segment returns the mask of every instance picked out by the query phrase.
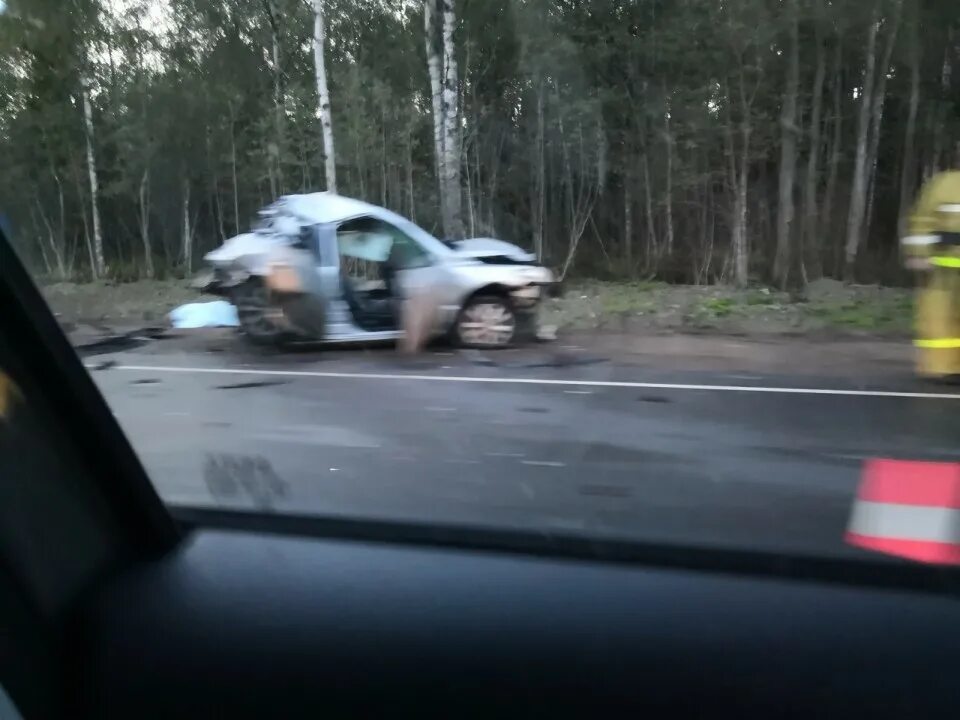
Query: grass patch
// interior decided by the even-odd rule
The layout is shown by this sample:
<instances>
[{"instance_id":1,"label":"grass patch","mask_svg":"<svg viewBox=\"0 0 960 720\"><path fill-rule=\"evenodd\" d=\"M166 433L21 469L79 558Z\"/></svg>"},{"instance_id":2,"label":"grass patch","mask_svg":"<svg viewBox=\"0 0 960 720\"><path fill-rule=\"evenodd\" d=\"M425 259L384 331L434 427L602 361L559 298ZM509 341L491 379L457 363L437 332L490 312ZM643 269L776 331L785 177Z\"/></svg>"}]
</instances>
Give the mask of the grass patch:
<instances>
[{"instance_id":1,"label":"grass patch","mask_svg":"<svg viewBox=\"0 0 960 720\"><path fill-rule=\"evenodd\" d=\"M656 304L651 296L652 292L662 286L658 283L640 282L638 283L604 283L595 288L596 297L599 305L599 311L605 315L616 315L633 314L651 311Z\"/></svg>"},{"instance_id":2,"label":"grass patch","mask_svg":"<svg viewBox=\"0 0 960 720\"><path fill-rule=\"evenodd\" d=\"M744 300L746 305L754 307L780 305L779 299L769 291L759 290L749 291Z\"/></svg>"},{"instance_id":3,"label":"grass patch","mask_svg":"<svg viewBox=\"0 0 960 720\"><path fill-rule=\"evenodd\" d=\"M875 298L828 302L811 305L806 311L808 315L831 327L861 330L909 330L913 320L913 302L908 294L887 299Z\"/></svg>"},{"instance_id":4,"label":"grass patch","mask_svg":"<svg viewBox=\"0 0 960 720\"><path fill-rule=\"evenodd\" d=\"M734 311L734 300L730 298L708 298L700 305L703 312L716 318L722 318L731 315Z\"/></svg>"}]
</instances>

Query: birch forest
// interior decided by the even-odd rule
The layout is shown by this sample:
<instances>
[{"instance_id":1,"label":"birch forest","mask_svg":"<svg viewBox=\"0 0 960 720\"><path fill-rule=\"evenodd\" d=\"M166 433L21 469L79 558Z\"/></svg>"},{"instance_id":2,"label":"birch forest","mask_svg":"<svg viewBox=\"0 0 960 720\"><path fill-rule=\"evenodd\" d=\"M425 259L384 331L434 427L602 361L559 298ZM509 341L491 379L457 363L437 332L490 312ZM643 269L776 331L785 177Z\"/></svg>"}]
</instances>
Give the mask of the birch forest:
<instances>
[{"instance_id":1,"label":"birch forest","mask_svg":"<svg viewBox=\"0 0 960 720\"><path fill-rule=\"evenodd\" d=\"M440 237L493 236L528 247L564 277L661 280L680 283L763 283L790 289L824 276L854 282L903 283L896 239L922 180L960 160L960 15L954 3L928 0L7 0L0 30L0 214L25 260L46 279L183 277L200 268L202 254L249 227L258 209L279 195L328 189L396 210Z\"/></svg>"}]
</instances>

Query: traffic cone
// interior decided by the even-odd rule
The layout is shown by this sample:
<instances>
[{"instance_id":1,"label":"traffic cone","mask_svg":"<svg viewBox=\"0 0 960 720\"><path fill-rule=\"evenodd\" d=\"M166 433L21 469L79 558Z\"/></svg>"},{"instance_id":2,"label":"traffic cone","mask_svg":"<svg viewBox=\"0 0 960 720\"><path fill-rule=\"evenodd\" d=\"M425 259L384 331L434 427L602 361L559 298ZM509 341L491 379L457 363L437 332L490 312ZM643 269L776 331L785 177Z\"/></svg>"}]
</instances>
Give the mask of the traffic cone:
<instances>
[{"instance_id":1,"label":"traffic cone","mask_svg":"<svg viewBox=\"0 0 960 720\"><path fill-rule=\"evenodd\" d=\"M867 549L931 564L960 564L960 463L876 459L865 462L862 479L846 533L846 542Z\"/></svg>"}]
</instances>

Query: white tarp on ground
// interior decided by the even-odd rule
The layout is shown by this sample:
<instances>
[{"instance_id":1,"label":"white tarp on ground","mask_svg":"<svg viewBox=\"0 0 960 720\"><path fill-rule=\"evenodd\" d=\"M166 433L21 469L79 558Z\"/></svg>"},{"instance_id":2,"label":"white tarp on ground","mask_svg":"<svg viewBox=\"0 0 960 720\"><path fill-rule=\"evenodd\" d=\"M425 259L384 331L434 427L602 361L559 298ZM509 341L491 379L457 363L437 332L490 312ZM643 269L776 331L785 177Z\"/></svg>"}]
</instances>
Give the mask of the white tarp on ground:
<instances>
[{"instance_id":1,"label":"white tarp on ground","mask_svg":"<svg viewBox=\"0 0 960 720\"><path fill-rule=\"evenodd\" d=\"M190 329L210 327L234 327L239 325L236 307L224 300L218 300L209 302L195 303L190 303L177 307L168 314L173 328Z\"/></svg>"}]
</instances>

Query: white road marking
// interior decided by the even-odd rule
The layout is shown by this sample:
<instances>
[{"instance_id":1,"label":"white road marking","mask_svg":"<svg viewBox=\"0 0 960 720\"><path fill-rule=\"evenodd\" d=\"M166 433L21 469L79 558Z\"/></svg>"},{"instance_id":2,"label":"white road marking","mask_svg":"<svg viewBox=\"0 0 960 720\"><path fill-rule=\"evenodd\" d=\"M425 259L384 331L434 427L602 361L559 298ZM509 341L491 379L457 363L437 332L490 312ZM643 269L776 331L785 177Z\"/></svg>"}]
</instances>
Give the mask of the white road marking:
<instances>
[{"instance_id":1,"label":"white road marking","mask_svg":"<svg viewBox=\"0 0 960 720\"><path fill-rule=\"evenodd\" d=\"M655 389L685 391L700 391L860 397L947 400L960 400L960 393L945 393L788 387L724 385L619 381L578 380L538 378L519 378L427 375L411 374L343 372L224 368L207 368L175 366L116 365L112 370L223 375L238 375L340 379L420 381L553 386Z\"/></svg>"},{"instance_id":2,"label":"white road marking","mask_svg":"<svg viewBox=\"0 0 960 720\"><path fill-rule=\"evenodd\" d=\"M564 393L567 394L584 395L588 395L593 394L593 391L587 390L565 390Z\"/></svg>"},{"instance_id":3,"label":"white road marking","mask_svg":"<svg viewBox=\"0 0 960 720\"><path fill-rule=\"evenodd\" d=\"M561 462L557 461L544 461L524 460L520 460L521 464L531 466L554 467L565 467L566 463Z\"/></svg>"}]
</instances>

